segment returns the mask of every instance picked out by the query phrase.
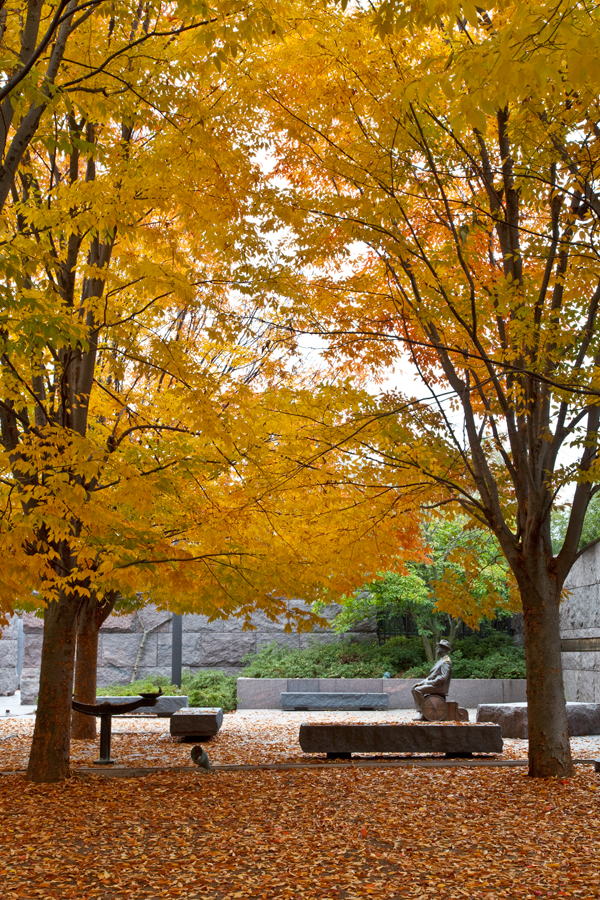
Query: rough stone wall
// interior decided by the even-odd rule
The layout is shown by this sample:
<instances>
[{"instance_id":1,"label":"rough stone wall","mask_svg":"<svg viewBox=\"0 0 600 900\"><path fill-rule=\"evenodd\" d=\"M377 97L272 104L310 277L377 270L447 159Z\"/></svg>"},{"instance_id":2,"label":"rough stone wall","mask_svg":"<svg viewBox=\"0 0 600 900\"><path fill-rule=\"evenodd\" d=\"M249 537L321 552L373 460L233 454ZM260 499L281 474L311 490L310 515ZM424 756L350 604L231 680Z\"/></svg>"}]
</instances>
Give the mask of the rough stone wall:
<instances>
[{"instance_id":1,"label":"rough stone wall","mask_svg":"<svg viewBox=\"0 0 600 900\"><path fill-rule=\"evenodd\" d=\"M330 642L339 640L340 636L328 629L318 627L311 633L285 633L285 617L276 622L270 622L263 612L255 612L251 620L256 630L243 631L243 620L234 618L209 622L206 616L195 614L183 616L182 665L194 673L202 669L216 668L235 675L242 669L242 658L272 642L294 648L306 648L310 642ZM110 616L100 631L98 658L98 686L103 687L113 684L128 684L132 679L134 665L146 630L146 635L137 672L139 678L154 674L171 675L171 614L149 606L138 612L124 616ZM35 703L39 688L39 672L43 631L43 621L27 613L23 618L25 641L21 687L21 703ZM364 622L345 639L371 639L375 630L374 622ZM337 613L337 607L331 607L323 617L330 619Z\"/></svg>"},{"instance_id":2,"label":"rough stone wall","mask_svg":"<svg viewBox=\"0 0 600 900\"><path fill-rule=\"evenodd\" d=\"M562 649L562 658L567 700L573 702L589 702L600 703L600 545L597 544L586 551L574 566L565 585L570 594L562 601L560 614Z\"/></svg>"},{"instance_id":3,"label":"rough stone wall","mask_svg":"<svg viewBox=\"0 0 600 900\"><path fill-rule=\"evenodd\" d=\"M12 616L7 625L0 631L0 695L5 696L14 694L18 687L18 648L19 620L18 616Z\"/></svg>"}]
</instances>

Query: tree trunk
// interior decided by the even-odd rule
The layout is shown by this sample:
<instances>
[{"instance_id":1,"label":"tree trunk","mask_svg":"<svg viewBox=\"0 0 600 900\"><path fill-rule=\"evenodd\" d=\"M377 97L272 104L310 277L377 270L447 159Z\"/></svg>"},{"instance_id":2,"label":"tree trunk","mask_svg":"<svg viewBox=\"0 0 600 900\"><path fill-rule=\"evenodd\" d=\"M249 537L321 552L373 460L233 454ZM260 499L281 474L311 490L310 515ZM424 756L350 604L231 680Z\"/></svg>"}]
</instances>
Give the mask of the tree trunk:
<instances>
[{"instance_id":1,"label":"tree trunk","mask_svg":"<svg viewBox=\"0 0 600 900\"><path fill-rule=\"evenodd\" d=\"M57 782L70 777L70 749L69 745L77 617L79 602L71 596L67 597L61 592L57 600L51 602L45 610L38 706L26 780L43 783Z\"/></svg>"},{"instance_id":2,"label":"tree trunk","mask_svg":"<svg viewBox=\"0 0 600 900\"><path fill-rule=\"evenodd\" d=\"M119 595L114 591L107 594L100 602L93 593L80 610L77 628L77 643L73 694L75 699L81 702L92 704L96 702L97 690L97 666L99 631L103 623L113 611ZM80 740L94 740L97 734L95 717L86 715L73 711L71 722L71 739Z\"/></svg>"},{"instance_id":3,"label":"tree trunk","mask_svg":"<svg viewBox=\"0 0 600 900\"><path fill-rule=\"evenodd\" d=\"M424 649L426 657L427 662L434 663L435 659L434 653L431 642L425 633L421 632L420 635Z\"/></svg>"},{"instance_id":4,"label":"tree trunk","mask_svg":"<svg viewBox=\"0 0 600 900\"><path fill-rule=\"evenodd\" d=\"M82 703L92 704L96 703L97 684L98 629L93 614L88 616L86 604L86 610L80 618L77 634L77 644L74 685L74 698ZM71 739L80 740L94 740L97 734L95 717L73 711L71 722Z\"/></svg>"},{"instance_id":5,"label":"tree trunk","mask_svg":"<svg viewBox=\"0 0 600 900\"><path fill-rule=\"evenodd\" d=\"M554 579L540 566L533 577L521 572L518 579L523 606L527 688L529 752L529 774L534 777L571 776L574 772L570 748L562 667L559 622L559 607L561 590Z\"/></svg>"}]
</instances>

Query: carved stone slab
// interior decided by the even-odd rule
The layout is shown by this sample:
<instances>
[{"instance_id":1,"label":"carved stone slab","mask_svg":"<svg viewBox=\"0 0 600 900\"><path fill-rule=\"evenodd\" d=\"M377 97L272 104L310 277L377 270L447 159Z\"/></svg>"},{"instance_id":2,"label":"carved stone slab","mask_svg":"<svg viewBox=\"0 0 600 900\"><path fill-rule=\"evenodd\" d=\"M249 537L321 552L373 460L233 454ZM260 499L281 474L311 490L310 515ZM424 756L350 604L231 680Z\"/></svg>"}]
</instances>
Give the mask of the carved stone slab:
<instances>
[{"instance_id":1,"label":"carved stone slab","mask_svg":"<svg viewBox=\"0 0 600 900\"><path fill-rule=\"evenodd\" d=\"M170 717L170 732L173 737L191 740L207 740L217 734L221 727L223 720L223 708L189 708L179 710Z\"/></svg>"},{"instance_id":2,"label":"carved stone slab","mask_svg":"<svg viewBox=\"0 0 600 900\"><path fill-rule=\"evenodd\" d=\"M511 703L509 704L480 704L477 708L477 722L492 722L501 726L503 737L528 739L528 716L526 703ZM567 702L566 707L568 724L570 736L600 735L600 704L590 703Z\"/></svg>"},{"instance_id":3,"label":"carved stone slab","mask_svg":"<svg viewBox=\"0 0 600 900\"><path fill-rule=\"evenodd\" d=\"M432 724L428 723L408 724L304 724L300 726L299 742L303 751L309 753L345 754L378 752L419 753L443 753L455 755L466 755L474 753L500 753L503 747L501 730L498 725L490 724L481 725L469 724Z\"/></svg>"},{"instance_id":4,"label":"carved stone slab","mask_svg":"<svg viewBox=\"0 0 600 900\"><path fill-rule=\"evenodd\" d=\"M281 692L281 708L287 710L387 710L389 706L389 698L387 694L381 693L319 692Z\"/></svg>"}]
</instances>

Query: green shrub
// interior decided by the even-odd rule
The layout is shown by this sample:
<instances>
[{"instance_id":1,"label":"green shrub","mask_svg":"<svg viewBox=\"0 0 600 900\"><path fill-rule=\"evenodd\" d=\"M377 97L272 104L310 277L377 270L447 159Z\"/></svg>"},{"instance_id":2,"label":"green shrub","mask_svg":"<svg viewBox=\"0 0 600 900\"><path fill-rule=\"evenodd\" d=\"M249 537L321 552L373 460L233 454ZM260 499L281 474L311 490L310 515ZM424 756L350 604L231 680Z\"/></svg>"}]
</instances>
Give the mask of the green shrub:
<instances>
[{"instance_id":1,"label":"green shrub","mask_svg":"<svg viewBox=\"0 0 600 900\"><path fill-rule=\"evenodd\" d=\"M332 643L314 643L304 650L297 650L279 646L274 642L264 647L257 653L245 658L244 676L261 678L274 677L290 678L339 677L357 678L364 677L380 678L387 671L394 675L425 658L422 643L419 638L405 637L396 637L381 645L372 642L340 641Z\"/></svg>"},{"instance_id":2,"label":"green shrub","mask_svg":"<svg viewBox=\"0 0 600 900\"><path fill-rule=\"evenodd\" d=\"M425 660L424 650L420 638L403 636L390 639L384 644L343 641L328 644L316 643L304 650L296 650L278 646L276 641L264 647L257 653L246 657L242 674L246 677L265 678L271 677L286 678L330 678L343 677L352 678L369 677L380 678L387 670L394 677L423 678L429 673L432 664ZM524 650L515 646L508 634L493 632L484 637L472 636L457 641L453 655L453 678L525 678Z\"/></svg>"},{"instance_id":3,"label":"green shrub","mask_svg":"<svg viewBox=\"0 0 600 900\"><path fill-rule=\"evenodd\" d=\"M219 670L211 670L207 669L192 675L189 671L184 672L182 678L182 693L188 694L190 707L222 707L224 711L231 711L236 709L237 703L237 675L228 675Z\"/></svg>"},{"instance_id":4,"label":"green shrub","mask_svg":"<svg viewBox=\"0 0 600 900\"><path fill-rule=\"evenodd\" d=\"M486 678L509 679L526 677L526 669L523 651L515 647L515 653L506 653L496 652L482 660L472 659L459 659L453 662L452 678Z\"/></svg>"},{"instance_id":5,"label":"green shrub","mask_svg":"<svg viewBox=\"0 0 600 900\"><path fill-rule=\"evenodd\" d=\"M222 707L224 711L235 710L237 701L236 676L228 675L218 670L204 670L194 675L188 669L182 673L182 685L181 689L171 684L168 676L156 675L125 685L119 685L113 684L106 688L99 688L97 692L98 696L136 696L141 693L154 692L160 687L164 695L170 696L177 695L188 695L190 707Z\"/></svg>"},{"instance_id":6,"label":"green shrub","mask_svg":"<svg viewBox=\"0 0 600 900\"><path fill-rule=\"evenodd\" d=\"M459 653L466 659L483 659L497 652L510 654L515 650L522 654L522 650L516 647L510 635L505 632L492 631L482 637L474 634L456 641L454 648L454 653Z\"/></svg>"}]
</instances>

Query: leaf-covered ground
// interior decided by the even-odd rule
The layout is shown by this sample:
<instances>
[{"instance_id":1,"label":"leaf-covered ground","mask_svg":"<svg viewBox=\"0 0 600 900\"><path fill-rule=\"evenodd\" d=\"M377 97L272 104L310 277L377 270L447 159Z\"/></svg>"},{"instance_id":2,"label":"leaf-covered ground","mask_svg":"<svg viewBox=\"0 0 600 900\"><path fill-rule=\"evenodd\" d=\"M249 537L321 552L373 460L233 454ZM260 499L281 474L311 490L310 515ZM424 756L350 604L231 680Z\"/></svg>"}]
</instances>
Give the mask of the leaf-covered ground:
<instances>
[{"instance_id":1,"label":"leaf-covered ground","mask_svg":"<svg viewBox=\"0 0 600 900\"><path fill-rule=\"evenodd\" d=\"M174 898L205 900L304 898L308 900L353 900L357 898L477 898L600 897L600 880L597 857L599 839L598 780L591 767L578 767L578 774L569 781L533 781L520 769L333 769L182 774L163 773L135 779L74 778L58 787L27 784L21 775L0 776L0 877L3 900L66 898L77 900L158 900Z\"/></svg>"},{"instance_id":2,"label":"leaf-covered ground","mask_svg":"<svg viewBox=\"0 0 600 900\"><path fill-rule=\"evenodd\" d=\"M7 771L25 766L34 720L14 718L0 721L0 879L2 900L166 900L174 897L189 900L288 900L365 900L369 898L496 898L600 897L600 878L597 857L600 840L600 779L591 766L579 766L573 780L540 782L528 779L523 768L335 768L174 773L166 771L128 780L77 776L59 786L36 786ZM237 713L226 717L222 732L206 746L213 763L255 763L305 759L296 742L300 720L326 721L332 714ZM113 750L120 763L132 765L189 764L190 745L171 743L166 720L116 719ZM73 744L74 763L88 763L97 757L98 742ZM600 738L573 739L575 756L597 756ZM525 755L524 741L505 741L505 757ZM348 720L372 719L370 714L349 714Z\"/></svg>"}]
</instances>

